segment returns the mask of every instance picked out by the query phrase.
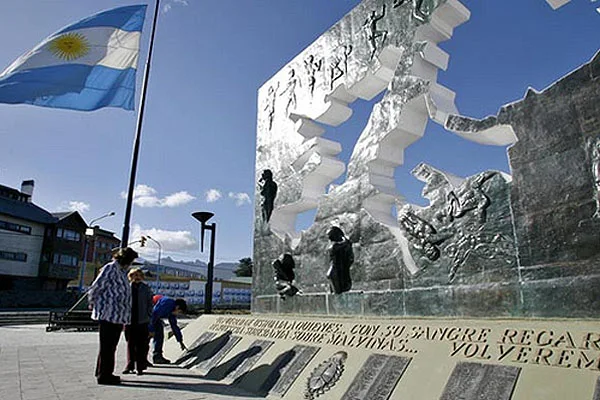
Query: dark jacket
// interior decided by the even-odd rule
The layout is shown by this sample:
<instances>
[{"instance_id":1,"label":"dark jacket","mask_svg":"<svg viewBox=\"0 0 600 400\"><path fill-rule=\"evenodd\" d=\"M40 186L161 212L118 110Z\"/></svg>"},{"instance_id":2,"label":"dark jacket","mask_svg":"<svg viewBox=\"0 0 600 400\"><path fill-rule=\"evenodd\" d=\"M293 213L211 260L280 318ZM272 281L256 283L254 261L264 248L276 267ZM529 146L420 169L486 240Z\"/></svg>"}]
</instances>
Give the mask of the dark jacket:
<instances>
[{"instance_id":1,"label":"dark jacket","mask_svg":"<svg viewBox=\"0 0 600 400\"><path fill-rule=\"evenodd\" d=\"M131 324L146 324L150 322L153 306L153 293L149 286L143 282L138 283L131 283L132 293L132 317Z\"/></svg>"}]
</instances>

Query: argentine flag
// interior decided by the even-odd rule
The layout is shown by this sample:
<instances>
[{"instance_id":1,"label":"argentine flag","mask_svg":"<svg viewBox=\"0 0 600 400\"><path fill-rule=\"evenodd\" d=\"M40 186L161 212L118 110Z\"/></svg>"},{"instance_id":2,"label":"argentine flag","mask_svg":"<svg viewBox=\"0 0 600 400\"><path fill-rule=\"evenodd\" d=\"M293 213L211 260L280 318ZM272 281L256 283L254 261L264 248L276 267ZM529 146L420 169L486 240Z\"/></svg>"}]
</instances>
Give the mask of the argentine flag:
<instances>
[{"instance_id":1,"label":"argentine flag","mask_svg":"<svg viewBox=\"0 0 600 400\"><path fill-rule=\"evenodd\" d=\"M18 104L23 103L39 106L89 111L105 107L118 107L133 111L134 106L136 75L140 38L146 10L146 5L135 5L104 11L82 20L63 29L47 38L32 50L20 57L4 71L0 74L0 103Z\"/></svg>"}]
</instances>

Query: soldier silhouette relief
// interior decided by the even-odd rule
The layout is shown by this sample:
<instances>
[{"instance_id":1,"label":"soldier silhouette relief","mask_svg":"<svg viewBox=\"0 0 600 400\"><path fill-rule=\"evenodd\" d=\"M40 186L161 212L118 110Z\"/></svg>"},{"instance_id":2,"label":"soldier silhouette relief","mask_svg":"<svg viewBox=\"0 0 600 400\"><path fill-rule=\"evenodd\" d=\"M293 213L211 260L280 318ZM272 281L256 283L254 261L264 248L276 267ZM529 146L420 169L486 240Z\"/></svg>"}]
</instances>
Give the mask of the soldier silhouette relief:
<instances>
[{"instance_id":1,"label":"soldier silhouette relief","mask_svg":"<svg viewBox=\"0 0 600 400\"><path fill-rule=\"evenodd\" d=\"M330 266L326 277L330 280L330 287L335 294L339 294L350 290L352 286L350 268L354 261L354 256L351 242L345 236L343 231L339 227L335 226L328 231L328 238L332 243L329 249Z\"/></svg>"},{"instance_id":2,"label":"soldier silhouette relief","mask_svg":"<svg viewBox=\"0 0 600 400\"><path fill-rule=\"evenodd\" d=\"M274 202L277 195L277 185L274 181L272 171L269 169L265 169L262 174L259 182L260 186L260 193L263 198L261 206L262 208L262 218L265 223L268 223L271 217L274 207Z\"/></svg>"},{"instance_id":3,"label":"soldier silhouette relief","mask_svg":"<svg viewBox=\"0 0 600 400\"><path fill-rule=\"evenodd\" d=\"M316 63L314 55L310 55L305 59L304 63L308 77L308 86L311 97L313 96L314 90L316 83L316 78L315 76L317 72L321 70L323 59L321 59Z\"/></svg>"},{"instance_id":4,"label":"soldier silhouette relief","mask_svg":"<svg viewBox=\"0 0 600 400\"><path fill-rule=\"evenodd\" d=\"M292 297L301 291L295 286L295 274L294 270L295 266L295 262L291 254L287 253L273 261L272 265L274 270L274 278L276 289L280 297L284 300L288 297Z\"/></svg>"},{"instance_id":5,"label":"soldier silhouette relief","mask_svg":"<svg viewBox=\"0 0 600 400\"><path fill-rule=\"evenodd\" d=\"M330 89L333 90L335 81L336 81L348 72L348 60L351 53L352 53L353 47L352 45L345 45L335 50L336 55L332 58L330 68L329 66L330 74ZM343 62L343 68L340 66Z\"/></svg>"},{"instance_id":6,"label":"soldier silhouette relief","mask_svg":"<svg viewBox=\"0 0 600 400\"><path fill-rule=\"evenodd\" d=\"M279 81L276 88L272 86L270 86L268 90L267 103L264 109L267 113L269 125L269 131L270 129L271 131L275 113L276 91L279 87Z\"/></svg>"},{"instance_id":7,"label":"soldier silhouette relief","mask_svg":"<svg viewBox=\"0 0 600 400\"><path fill-rule=\"evenodd\" d=\"M295 109L297 103L296 90L296 86L302 86L296 75L295 69L291 68L289 72L289 78L285 89L279 94L282 95L287 93L288 99L286 106L286 116L287 114L289 117L290 109Z\"/></svg>"},{"instance_id":8,"label":"soldier silhouette relief","mask_svg":"<svg viewBox=\"0 0 600 400\"><path fill-rule=\"evenodd\" d=\"M364 26L367 30L367 37L372 51L370 58L372 59L378 49L377 40L380 37L382 37L381 44L385 42L388 33L387 30L379 30L377 26L378 21L384 18L386 11L386 6L387 5L383 4L381 14L377 15L376 11L372 11L370 15L365 22Z\"/></svg>"}]
</instances>

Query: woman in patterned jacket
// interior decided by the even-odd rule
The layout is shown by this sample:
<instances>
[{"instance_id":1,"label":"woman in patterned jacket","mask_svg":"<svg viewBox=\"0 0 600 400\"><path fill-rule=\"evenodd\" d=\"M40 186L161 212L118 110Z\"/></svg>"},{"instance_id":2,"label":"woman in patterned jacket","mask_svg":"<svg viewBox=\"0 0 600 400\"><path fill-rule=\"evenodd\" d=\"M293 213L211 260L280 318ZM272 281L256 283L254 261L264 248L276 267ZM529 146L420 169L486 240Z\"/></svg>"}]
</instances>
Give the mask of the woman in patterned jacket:
<instances>
[{"instance_id":1,"label":"woman in patterned jacket","mask_svg":"<svg viewBox=\"0 0 600 400\"><path fill-rule=\"evenodd\" d=\"M99 274L92 284L88 294L88 300L92 310L92 319L99 321L99 351L95 374L98 384L115 385L120 384L120 377L113 374L115 366L115 353L124 325L130 324L131 320L132 297L130 284L127 277L127 270L138 256L137 252L128 247L117 249L113 252L113 260L102 268Z\"/></svg>"}]
</instances>

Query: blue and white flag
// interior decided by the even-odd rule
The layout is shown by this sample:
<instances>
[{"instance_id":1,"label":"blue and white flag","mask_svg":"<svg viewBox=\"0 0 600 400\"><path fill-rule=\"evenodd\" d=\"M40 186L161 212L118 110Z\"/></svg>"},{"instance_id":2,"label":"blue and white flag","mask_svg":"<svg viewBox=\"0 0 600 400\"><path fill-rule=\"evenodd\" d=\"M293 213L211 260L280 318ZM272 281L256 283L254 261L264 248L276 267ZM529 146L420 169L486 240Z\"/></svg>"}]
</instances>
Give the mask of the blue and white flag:
<instances>
[{"instance_id":1,"label":"blue and white flag","mask_svg":"<svg viewBox=\"0 0 600 400\"><path fill-rule=\"evenodd\" d=\"M119 107L133 111L135 95L136 71L139 54L139 45L146 9L146 5L135 5L104 11L82 20L63 29L47 38L32 50L20 57L0 75L0 103L18 104L23 103L40 106L90 111L105 107Z\"/></svg>"}]
</instances>

